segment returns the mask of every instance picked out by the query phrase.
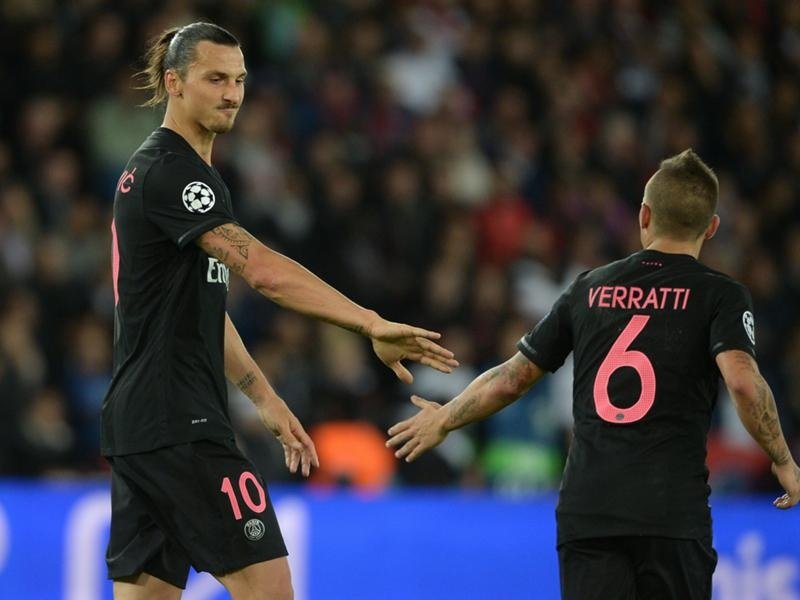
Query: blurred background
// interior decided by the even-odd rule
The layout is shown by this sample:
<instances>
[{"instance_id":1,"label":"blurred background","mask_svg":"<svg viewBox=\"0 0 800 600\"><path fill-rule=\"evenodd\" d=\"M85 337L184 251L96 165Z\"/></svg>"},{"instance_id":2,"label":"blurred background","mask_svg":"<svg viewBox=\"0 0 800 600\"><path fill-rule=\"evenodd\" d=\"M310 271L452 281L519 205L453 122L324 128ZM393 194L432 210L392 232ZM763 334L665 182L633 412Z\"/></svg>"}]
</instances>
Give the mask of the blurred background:
<instances>
[{"instance_id":1,"label":"blurred background","mask_svg":"<svg viewBox=\"0 0 800 600\"><path fill-rule=\"evenodd\" d=\"M792 0L394 0L226 0L4 0L0 10L0 474L63 481L101 475L108 469L98 454L98 414L111 374L112 304L109 229L114 188L129 156L161 121L161 111L137 108L146 98L133 87L147 41L166 27L203 19L221 24L240 37L250 75L244 104L233 132L217 138L213 160L231 188L239 221L266 244L295 258L357 301L389 318L438 330L463 365L449 377L416 367L413 386L400 386L358 337L278 309L232 278L228 310L259 365L315 438L323 466L308 485L376 491L422 485L509 495L556 490L569 439L571 364L494 418L456 434L412 466L396 462L383 446L385 428L411 413L410 393L446 402L480 372L515 353L515 342L540 319L576 274L639 249L636 217L644 184L663 158L692 146L720 176L722 228L700 259L747 284L753 294L760 367L776 394L785 431L798 456L800 428L800 3ZM765 457L751 442L723 394L710 433L708 461L715 495L778 492ZM244 397L231 388L231 405L240 443L269 481L295 483ZM743 562L756 555L765 542L741 537ZM741 587L728 578L731 599Z\"/></svg>"}]
</instances>

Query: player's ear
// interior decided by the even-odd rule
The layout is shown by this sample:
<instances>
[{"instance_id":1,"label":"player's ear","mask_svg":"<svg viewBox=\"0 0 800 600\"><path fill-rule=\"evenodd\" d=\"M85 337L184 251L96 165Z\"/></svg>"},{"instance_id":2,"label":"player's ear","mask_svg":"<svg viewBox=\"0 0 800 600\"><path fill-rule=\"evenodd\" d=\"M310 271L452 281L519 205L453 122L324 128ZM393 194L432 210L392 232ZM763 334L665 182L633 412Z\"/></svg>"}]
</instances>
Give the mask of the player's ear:
<instances>
[{"instance_id":1,"label":"player's ear","mask_svg":"<svg viewBox=\"0 0 800 600\"><path fill-rule=\"evenodd\" d=\"M639 225L641 230L647 229L650 225L652 217L652 212L650 207L643 201L641 204L639 215Z\"/></svg>"},{"instance_id":2,"label":"player's ear","mask_svg":"<svg viewBox=\"0 0 800 600\"><path fill-rule=\"evenodd\" d=\"M165 87L169 96L173 96L182 97L183 85L183 81L175 70L171 69L166 69L164 76L164 81Z\"/></svg>"},{"instance_id":3,"label":"player's ear","mask_svg":"<svg viewBox=\"0 0 800 600\"><path fill-rule=\"evenodd\" d=\"M720 217L716 214L714 214L707 229L706 230L704 236L704 240L710 240L714 236L718 229L720 222Z\"/></svg>"}]
</instances>

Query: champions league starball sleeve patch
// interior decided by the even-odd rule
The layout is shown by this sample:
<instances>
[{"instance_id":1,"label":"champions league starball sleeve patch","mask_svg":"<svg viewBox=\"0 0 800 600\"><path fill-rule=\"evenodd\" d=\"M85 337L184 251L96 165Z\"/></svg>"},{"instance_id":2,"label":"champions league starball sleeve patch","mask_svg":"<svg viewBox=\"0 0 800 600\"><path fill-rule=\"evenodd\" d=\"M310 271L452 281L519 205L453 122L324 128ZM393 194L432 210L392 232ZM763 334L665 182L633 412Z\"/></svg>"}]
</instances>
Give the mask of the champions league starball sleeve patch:
<instances>
[{"instance_id":1,"label":"champions league starball sleeve patch","mask_svg":"<svg viewBox=\"0 0 800 600\"><path fill-rule=\"evenodd\" d=\"M742 318L743 325L745 329L747 335L751 343L755 346L755 328L754 317L752 312L748 310L743 313Z\"/></svg>"},{"instance_id":2,"label":"champions league starball sleeve patch","mask_svg":"<svg viewBox=\"0 0 800 600\"><path fill-rule=\"evenodd\" d=\"M185 207L190 213L206 213L215 205L215 195L212 189L205 183L198 181L194 181L185 186L182 192L182 200Z\"/></svg>"}]
</instances>

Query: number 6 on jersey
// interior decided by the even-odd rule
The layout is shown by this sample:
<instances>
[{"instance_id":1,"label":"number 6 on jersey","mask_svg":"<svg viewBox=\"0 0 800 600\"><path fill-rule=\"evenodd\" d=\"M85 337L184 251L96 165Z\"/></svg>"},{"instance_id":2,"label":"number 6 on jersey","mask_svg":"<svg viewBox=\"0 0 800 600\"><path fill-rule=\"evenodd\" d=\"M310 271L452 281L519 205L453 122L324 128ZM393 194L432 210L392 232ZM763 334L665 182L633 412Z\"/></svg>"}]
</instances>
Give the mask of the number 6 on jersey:
<instances>
[{"instance_id":1,"label":"number 6 on jersey","mask_svg":"<svg viewBox=\"0 0 800 600\"><path fill-rule=\"evenodd\" d=\"M616 424L632 423L641 419L649 412L654 402L656 390L656 379L652 364L645 354L639 351L627 349L634 339L640 334L650 319L648 315L634 315L615 341L600 365L594 384L593 396L597 414L605 421ZM638 401L628 408L620 408L612 404L608 394L608 385L612 374L617 370L624 367L634 368L641 381L641 391Z\"/></svg>"}]
</instances>

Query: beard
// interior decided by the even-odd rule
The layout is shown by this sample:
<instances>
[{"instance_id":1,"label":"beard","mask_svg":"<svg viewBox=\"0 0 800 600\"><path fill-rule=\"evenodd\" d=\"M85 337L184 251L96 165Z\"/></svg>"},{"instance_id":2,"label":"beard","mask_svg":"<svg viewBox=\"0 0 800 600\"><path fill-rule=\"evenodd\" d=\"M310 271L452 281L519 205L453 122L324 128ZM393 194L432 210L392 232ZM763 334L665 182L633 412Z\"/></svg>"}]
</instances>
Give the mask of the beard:
<instances>
[{"instance_id":1,"label":"beard","mask_svg":"<svg viewBox=\"0 0 800 600\"><path fill-rule=\"evenodd\" d=\"M216 134L221 134L229 132L232 129L235 122L235 117L229 119L227 118L219 119L212 122L208 128L210 131Z\"/></svg>"},{"instance_id":2,"label":"beard","mask_svg":"<svg viewBox=\"0 0 800 600\"><path fill-rule=\"evenodd\" d=\"M206 125L206 128L211 132L215 134L221 134L229 132L234 127L235 119L239 112L229 116L224 113L216 113L209 121Z\"/></svg>"},{"instance_id":3,"label":"beard","mask_svg":"<svg viewBox=\"0 0 800 600\"><path fill-rule=\"evenodd\" d=\"M228 132L232 129L234 122L232 119L231 121L222 123L216 123L212 124L209 128L210 131L216 134L223 134Z\"/></svg>"}]
</instances>

